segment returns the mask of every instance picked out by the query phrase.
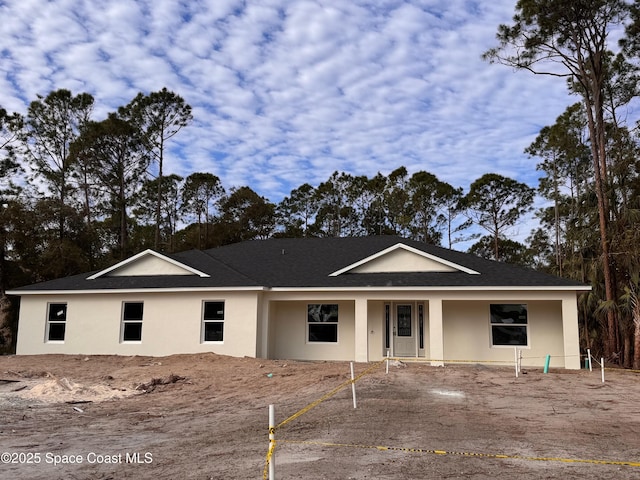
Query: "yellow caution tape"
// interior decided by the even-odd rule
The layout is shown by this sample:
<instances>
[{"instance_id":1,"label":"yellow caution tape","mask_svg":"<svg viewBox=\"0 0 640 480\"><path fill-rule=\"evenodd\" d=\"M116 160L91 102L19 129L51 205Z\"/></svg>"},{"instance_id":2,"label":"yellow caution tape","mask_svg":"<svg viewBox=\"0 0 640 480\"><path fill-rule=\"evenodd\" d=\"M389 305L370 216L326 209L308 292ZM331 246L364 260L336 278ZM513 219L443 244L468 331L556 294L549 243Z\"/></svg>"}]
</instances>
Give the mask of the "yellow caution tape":
<instances>
[{"instance_id":1,"label":"yellow caution tape","mask_svg":"<svg viewBox=\"0 0 640 480\"><path fill-rule=\"evenodd\" d=\"M280 440L282 442L337 447L376 449L382 451L400 451L441 455L452 455L504 459L513 459L533 461L552 461L568 463L582 463L640 467L640 462L579 459L574 459L555 457L531 457L516 455L494 454L463 452L400 447L355 445L356 444L338 444L334 443L286 440ZM514 362L507 360L455 360L433 359L410 357L385 357L384 359L372 365L354 379L349 379L315 401L309 404L274 427L269 427L269 434L275 434L275 431L309 411L366 375L387 361L460 363L504 363L508 364ZM273 439L266 456L266 461L262 479L267 480L269 465L275 451L276 443ZM640 371L632 370L614 369L620 371L640 373Z\"/></svg>"},{"instance_id":2,"label":"yellow caution tape","mask_svg":"<svg viewBox=\"0 0 640 480\"><path fill-rule=\"evenodd\" d=\"M332 447L343 447L369 449L374 449L382 451L400 451L414 453L418 453L442 455L452 455L473 457L503 459L510 459L532 461L563 462L564 463L580 463L621 466L640 467L640 462L606 460L586 459L577 459L557 457L539 457L516 455L496 454L469 452L461 452L441 450L386 446L374 446L351 444L342 444L326 442L299 441L293 440L280 440L284 443L314 445Z\"/></svg>"},{"instance_id":3,"label":"yellow caution tape","mask_svg":"<svg viewBox=\"0 0 640 480\"><path fill-rule=\"evenodd\" d=\"M343 383L317 400L313 402L289 417L276 426L269 428L269 434L273 435L277 429L292 421L334 395L344 388L352 384L381 365L385 361L383 360L372 365L358 376ZM268 468L274 453L276 444L275 440L272 440L268 452L267 452L265 465L263 473L263 480L266 480L268 475Z\"/></svg>"},{"instance_id":4,"label":"yellow caution tape","mask_svg":"<svg viewBox=\"0 0 640 480\"><path fill-rule=\"evenodd\" d=\"M309 404L280 423L274 428L278 429L312 409L324 401L333 396L346 387L357 381L364 376L380 366L385 361L383 360L374 364L352 380L352 378L344 382L317 400Z\"/></svg>"},{"instance_id":5,"label":"yellow caution tape","mask_svg":"<svg viewBox=\"0 0 640 480\"><path fill-rule=\"evenodd\" d=\"M275 452L276 442L275 440L272 440L266 456L266 460L265 465L263 472L263 480L267 480L269 468L269 465L272 459L274 452Z\"/></svg>"}]
</instances>

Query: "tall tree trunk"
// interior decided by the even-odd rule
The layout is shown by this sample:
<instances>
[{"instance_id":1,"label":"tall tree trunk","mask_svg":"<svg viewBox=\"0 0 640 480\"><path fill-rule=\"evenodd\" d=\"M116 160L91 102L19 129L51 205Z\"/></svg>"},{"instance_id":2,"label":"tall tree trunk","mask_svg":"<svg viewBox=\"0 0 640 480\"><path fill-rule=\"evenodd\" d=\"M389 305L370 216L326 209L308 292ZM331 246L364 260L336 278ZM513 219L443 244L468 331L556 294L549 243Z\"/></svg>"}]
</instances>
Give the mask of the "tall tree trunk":
<instances>
[{"instance_id":1,"label":"tall tree trunk","mask_svg":"<svg viewBox=\"0 0 640 480\"><path fill-rule=\"evenodd\" d=\"M6 262L5 258L6 254L6 237L4 225L3 223L0 223L0 298L4 297L7 286L6 266ZM0 203L0 209L4 208Z\"/></svg>"},{"instance_id":2,"label":"tall tree trunk","mask_svg":"<svg viewBox=\"0 0 640 480\"><path fill-rule=\"evenodd\" d=\"M202 250L202 212L198 210L198 222L197 220L198 226L198 237L197 246L198 250Z\"/></svg>"},{"instance_id":3,"label":"tall tree trunk","mask_svg":"<svg viewBox=\"0 0 640 480\"><path fill-rule=\"evenodd\" d=\"M634 328L634 345L633 352L634 350L633 361L633 369L640 370L640 300L637 293L636 287L632 286L630 293L631 295L632 317Z\"/></svg>"},{"instance_id":4,"label":"tall tree trunk","mask_svg":"<svg viewBox=\"0 0 640 480\"><path fill-rule=\"evenodd\" d=\"M634 318L634 327L635 325L634 334L634 348L633 365L633 369L640 370L640 312L636 312L636 318Z\"/></svg>"},{"instance_id":5,"label":"tall tree trunk","mask_svg":"<svg viewBox=\"0 0 640 480\"><path fill-rule=\"evenodd\" d=\"M159 154L159 163L158 184L157 191L156 214L156 221L155 232L154 247L157 252L160 246L160 233L161 215L161 211L163 175L163 149L161 146Z\"/></svg>"},{"instance_id":6,"label":"tall tree trunk","mask_svg":"<svg viewBox=\"0 0 640 480\"><path fill-rule=\"evenodd\" d=\"M558 183L557 160L554 154L553 165L554 198L554 214L555 236L555 250L556 264L558 268L559 277L563 275L562 257L561 253L560 238L560 226L559 203L559 190Z\"/></svg>"},{"instance_id":7,"label":"tall tree trunk","mask_svg":"<svg viewBox=\"0 0 640 480\"><path fill-rule=\"evenodd\" d=\"M93 270L95 263L94 245L93 226L91 212L90 194L89 181L89 177L86 169L82 168L83 183L82 187L83 193L87 233L89 234L89 242L88 246L89 262L90 269Z\"/></svg>"},{"instance_id":8,"label":"tall tree trunk","mask_svg":"<svg viewBox=\"0 0 640 480\"><path fill-rule=\"evenodd\" d=\"M493 215L494 245L494 258L497 262L499 259L499 231L500 231L498 223L498 213L494 211Z\"/></svg>"},{"instance_id":9,"label":"tall tree trunk","mask_svg":"<svg viewBox=\"0 0 640 480\"><path fill-rule=\"evenodd\" d=\"M622 348L621 355L621 365L625 368L630 368L632 364L631 347L631 335L625 334L622 339L621 344Z\"/></svg>"},{"instance_id":10,"label":"tall tree trunk","mask_svg":"<svg viewBox=\"0 0 640 480\"><path fill-rule=\"evenodd\" d=\"M66 193L64 185L60 191L59 201L58 224L58 236L61 243L65 236L65 209Z\"/></svg>"},{"instance_id":11,"label":"tall tree trunk","mask_svg":"<svg viewBox=\"0 0 640 480\"><path fill-rule=\"evenodd\" d=\"M118 198L119 206L119 215L120 217L119 222L120 252L120 256L123 260L128 254L128 231L126 206L124 177L120 176L120 181Z\"/></svg>"},{"instance_id":12,"label":"tall tree trunk","mask_svg":"<svg viewBox=\"0 0 640 480\"><path fill-rule=\"evenodd\" d=\"M599 230L602 252L602 263L606 301L616 302L616 296L613 272L608 229L608 217L609 213L606 188L607 178L603 105L600 98L596 96L591 102L589 96L585 94L585 104L587 113L588 125L592 140L591 146L594 168L595 186L598 208ZM608 358L612 356L619 350L616 313L611 309L607 310L607 337L605 343L605 353Z\"/></svg>"},{"instance_id":13,"label":"tall tree trunk","mask_svg":"<svg viewBox=\"0 0 640 480\"><path fill-rule=\"evenodd\" d=\"M210 219L208 207L208 202L205 208L205 219L204 240L204 247L205 249L209 248L209 225Z\"/></svg>"}]
</instances>

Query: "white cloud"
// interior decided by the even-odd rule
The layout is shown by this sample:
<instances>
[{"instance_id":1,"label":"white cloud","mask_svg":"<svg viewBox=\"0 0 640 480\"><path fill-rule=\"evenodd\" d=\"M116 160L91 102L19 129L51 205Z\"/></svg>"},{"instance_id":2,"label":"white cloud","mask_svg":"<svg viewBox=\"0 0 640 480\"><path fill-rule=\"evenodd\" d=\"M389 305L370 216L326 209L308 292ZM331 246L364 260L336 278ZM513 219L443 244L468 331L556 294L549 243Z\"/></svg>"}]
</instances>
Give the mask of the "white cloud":
<instances>
[{"instance_id":1,"label":"white cloud","mask_svg":"<svg viewBox=\"0 0 640 480\"><path fill-rule=\"evenodd\" d=\"M483 62L479 56L494 44L498 23L511 21L516 0L477 1L471 0L391 0L387 1L297 0L206 0L183 2L165 0L90 2L86 0L6 0L0 7L4 21L0 36L0 106L25 113L28 102L59 87L94 94L97 118L129 102L139 91L148 92L168 87L192 105L195 122L178 135L169 152L167 170L185 176L196 171L208 171L220 176L226 187L246 185L275 202L305 182L318 185L335 170L373 177L377 171L387 173L404 164L410 171L427 170L456 186L465 187L486 172L497 172L536 186L535 162L522 153L543 125L552 124L565 107L577 99L568 96L562 80L540 77Z\"/></svg>"}]
</instances>

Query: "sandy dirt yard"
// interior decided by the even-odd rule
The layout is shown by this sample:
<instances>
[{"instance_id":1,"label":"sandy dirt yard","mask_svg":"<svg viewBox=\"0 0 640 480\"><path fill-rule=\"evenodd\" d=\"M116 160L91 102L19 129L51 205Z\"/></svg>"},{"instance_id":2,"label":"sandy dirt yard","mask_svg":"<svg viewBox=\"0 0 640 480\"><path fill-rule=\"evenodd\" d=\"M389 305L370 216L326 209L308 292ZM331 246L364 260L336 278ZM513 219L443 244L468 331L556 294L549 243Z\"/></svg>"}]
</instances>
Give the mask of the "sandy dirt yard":
<instances>
[{"instance_id":1,"label":"sandy dirt yard","mask_svg":"<svg viewBox=\"0 0 640 480\"><path fill-rule=\"evenodd\" d=\"M356 382L358 409L353 409L348 362L297 362L224 357L209 353L158 358L103 356L0 356L0 479L261 479L268 447L268 404L275 404L277 424L346 382L347 387L276 430L276 478L281 479L550 479L640 479L640 374L607 370L604 385L599 372L525 369L517 379L512 368L477 366L434 367L416 363L396 364L385 374L384 364L378 365ZM373 365L355 364L356 376Z\"/></svg>"}]
</instances>

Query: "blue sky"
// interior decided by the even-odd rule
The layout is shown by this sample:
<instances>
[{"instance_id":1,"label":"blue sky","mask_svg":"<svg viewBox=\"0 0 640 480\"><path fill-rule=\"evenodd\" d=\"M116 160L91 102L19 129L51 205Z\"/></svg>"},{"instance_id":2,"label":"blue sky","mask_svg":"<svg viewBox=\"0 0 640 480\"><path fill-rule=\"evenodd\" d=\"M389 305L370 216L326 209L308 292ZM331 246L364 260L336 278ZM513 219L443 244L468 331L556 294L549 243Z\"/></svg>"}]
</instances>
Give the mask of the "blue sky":
<instances>
[{"instance_id":1,"label":"blue sky","mask_svg":"<svg viewBox=\"0 0 640 480\"><path fill-rule=\"evenodd\" d=\"M217 174L226 188L247 185L276 203L305 181L315 186L336 170L358 175L386 174L403 165L411 172L427 170L448 183L465 188L484 173L495 172L537 186L536 162L522 153L543 126L551 124L576 98L568 95L562 79L534 75L481 61L481 53L496 44L497 25L511 22L516 0L376 0L244 0L110 0L102 3L85 0L0 0L0 105L10 111L25 112L29 102L58 88L91 93L96 99L94 118L98 121L142 91L146 93L166 87L183 97L193 107L194 123L173 139L165 172L185 175L200 170Z\"/></svg>"}]
</instances>

